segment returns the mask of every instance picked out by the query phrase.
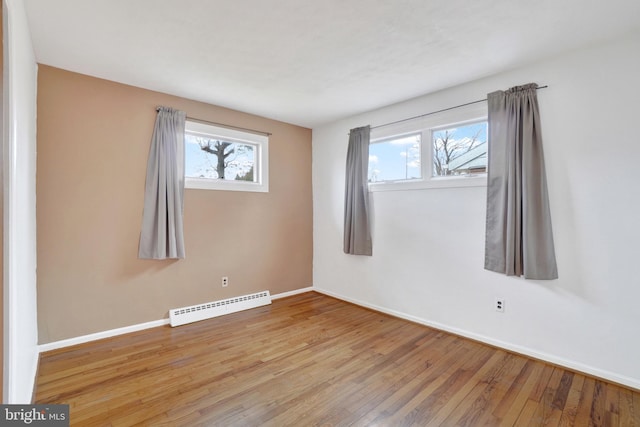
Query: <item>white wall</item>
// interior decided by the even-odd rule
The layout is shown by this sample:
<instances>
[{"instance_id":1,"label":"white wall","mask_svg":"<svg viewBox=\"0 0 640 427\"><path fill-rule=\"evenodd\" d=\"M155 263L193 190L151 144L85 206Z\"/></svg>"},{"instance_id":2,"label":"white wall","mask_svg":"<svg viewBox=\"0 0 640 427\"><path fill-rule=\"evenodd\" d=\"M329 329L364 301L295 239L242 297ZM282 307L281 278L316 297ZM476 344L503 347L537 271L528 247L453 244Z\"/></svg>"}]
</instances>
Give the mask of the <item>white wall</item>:
<instances>
[{"instance_id":1,"label":"white wall","mask_svg":"<svg viewBox=\"0 0 640 427\"><path fill-rule=\"evenodd\" d=\"M22 0L5 0L3 13L4 23L4 113L4 135L3 139L4 157L3 169L4 199L4 345L4 401L8 403L31 403L38 358L36 308L36 219L35 185L36 161L36 80L37 68L24 8Z\"/></svg>"},{"instance_id":2,"label":"white wall","mask_svg":"<svg viewBox=\"0 0 640 427\"><path fill-rule=\"evenodd\" d=\"M640 33L629 37L429 95L313 129L314 246L314 288L333 295L609 379L640 389L640 280L637 270L640 253L640 192L638 188L640 160L640 85L636 82L640 72ZM486 187L377 192L370 194L374 212L374 257L349 256L342 253L344 173L348 129L368 124L376 125L484 98L488 92L530 82L550 86L538 92L559 275L556 281L529 281L483 271ZM506 299L506 313L497 313L492 306L497 295Z\"/></svg>"}]
</instances>

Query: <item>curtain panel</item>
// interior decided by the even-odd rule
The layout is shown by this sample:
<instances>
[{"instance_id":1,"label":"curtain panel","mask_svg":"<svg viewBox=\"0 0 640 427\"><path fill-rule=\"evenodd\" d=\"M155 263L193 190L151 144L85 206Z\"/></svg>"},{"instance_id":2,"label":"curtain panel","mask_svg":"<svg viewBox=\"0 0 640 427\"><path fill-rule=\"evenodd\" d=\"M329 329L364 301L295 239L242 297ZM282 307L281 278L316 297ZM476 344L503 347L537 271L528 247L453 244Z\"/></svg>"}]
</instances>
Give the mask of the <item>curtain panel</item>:
<instances>
[{"instance_id":1,"label":"curtain panel","mask_svg":"<svg viewBox=\"0 0 640 427\"><path fill-rule=\"evenodd\" d=\"M489 138L486 229L485 248L485 269L512 276L522 276L526 279L550 280L558 278L542 145L540 118L536 92L537 84L531 84L514 87L506 91L498 91L488 94L488 116Z\"/></svg>"},{"instance_id":2,"label":"curtain panel","mask_svg":"<svg viewBox=\"0 0 640 427\"><path fill-rule=\"evenodd\" d=\"M352 129L350 132L346 164L344 223L344 241L343 250L347 254L372 256L372 244L370 228L368 181L368 167L370 132L370 126Z\"/></svg>"},{"instance_id":3,"label":"curtain panel","mask_svg":"<svg viewBox=\"0 0 640 427\"><path fill-rule=\"evenodd\" d=\"M185 257L183 230L184 157L184 141L186 114L185 112L166 107L159 107L155 123L147 166L143 216L139 245L139 259L180 259Z\"/></svg>"}]
</instances>

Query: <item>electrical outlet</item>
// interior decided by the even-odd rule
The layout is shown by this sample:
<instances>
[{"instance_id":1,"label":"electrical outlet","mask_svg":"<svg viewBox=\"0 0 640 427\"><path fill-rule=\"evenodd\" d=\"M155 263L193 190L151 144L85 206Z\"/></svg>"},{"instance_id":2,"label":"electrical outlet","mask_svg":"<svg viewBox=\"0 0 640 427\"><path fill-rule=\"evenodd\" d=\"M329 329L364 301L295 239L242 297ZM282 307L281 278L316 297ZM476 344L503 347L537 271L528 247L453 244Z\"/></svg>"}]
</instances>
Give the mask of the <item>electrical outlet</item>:
<instances>
[{"instance_id":1,"label":"electrical outlet","mask_svg":"<svg viewBox=\"0 0 640 427\"><path fill-rule=\"evenodd\" d=\"M495 310L498 312L504 313L505 309L505 299L503 298L496 297L495 300Z\"/></svg>"},{"instance_id":2,"label":"electrical outlet","mask_svg":"<svg viewBox=\"0 0 640 427\"><path fill-rule=\"evenodd\" d=\"M227 276L223 276L221 280L222 286L223 287L227 287L229 283L229 278Z\"/></svg>"}]
</instances>

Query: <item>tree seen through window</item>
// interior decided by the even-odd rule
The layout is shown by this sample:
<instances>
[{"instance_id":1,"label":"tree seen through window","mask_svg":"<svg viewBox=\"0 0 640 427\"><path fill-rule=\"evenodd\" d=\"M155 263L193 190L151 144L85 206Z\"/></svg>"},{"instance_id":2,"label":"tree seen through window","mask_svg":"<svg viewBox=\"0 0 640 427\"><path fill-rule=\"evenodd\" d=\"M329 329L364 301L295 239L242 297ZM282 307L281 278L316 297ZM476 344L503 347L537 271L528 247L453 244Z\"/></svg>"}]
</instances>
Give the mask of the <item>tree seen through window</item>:
<instances>
[{"instance_id":1,"label":"tree seen through window","mask_svg":"<svg viewBox=\"0 0 640 427\"><path fill-rule=\"evenodd\" d=\"M213 139L192 135L186 135L185 140L186 159L185 176L189 178L198 178L255 182L254 171L256 156L256 148L252 144L235 142L218 139Z\"/></svg>"}]
</instances>

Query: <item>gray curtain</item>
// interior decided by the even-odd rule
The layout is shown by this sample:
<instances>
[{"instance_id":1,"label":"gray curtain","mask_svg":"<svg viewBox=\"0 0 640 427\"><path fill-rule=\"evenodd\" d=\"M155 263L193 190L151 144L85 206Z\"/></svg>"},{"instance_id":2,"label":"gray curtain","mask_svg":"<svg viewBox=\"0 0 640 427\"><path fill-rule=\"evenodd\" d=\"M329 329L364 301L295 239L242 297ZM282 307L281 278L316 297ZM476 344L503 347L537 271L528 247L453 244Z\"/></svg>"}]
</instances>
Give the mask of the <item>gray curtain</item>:
<instances>
[{"instance_id":1,"label":"gray curtain","mask_svg":"<svg viewBox=\"0 0 640 427\"><path fill-rule=\"evenodd\" d=\"M183 231L184 157L184 138L186 113L166 107L159 106L152 138L147 167L143 217L139 246L139 258L150 259L185 258Z\"/></svg>"},{"instance_id":2,"label":"gray curtain","mask_svg":"<svg viewBox=\"0 0 640 427\"><path fill-rule=\"evenodd\" d=\"M504 91L498 91L488 94L488 115L489 137L487 203L485 254L485 269L510 275L523 276L527 279L554 279L558 277L552 231L542 144L540 121L536 90L537 84L533 83Z\"/></svg>"},{"instance_id":3,"label":"gray curtain","mask_svg":"<svg viewBox=\"0 0 640 427\"><path fill-rule=\"evenodd\" d=\"M370 132L370 126L352 129L350 132L346 166L345 189L344 230L344 251L347 254L372 256L372 245L370 229L368 198L368 167Z\"/></svg>"}]
</instances>

